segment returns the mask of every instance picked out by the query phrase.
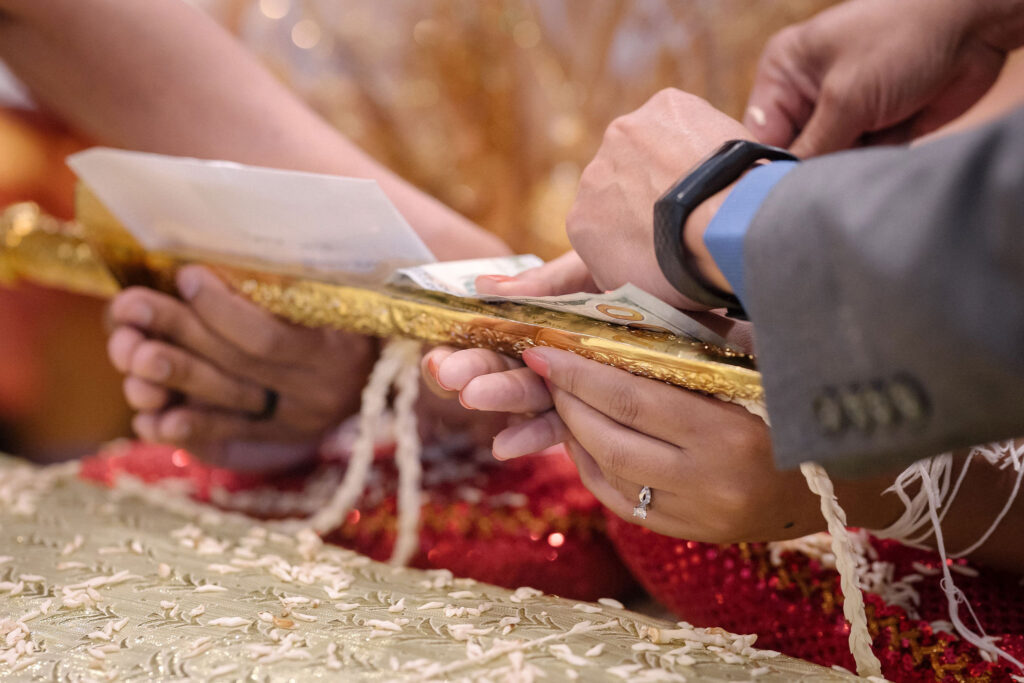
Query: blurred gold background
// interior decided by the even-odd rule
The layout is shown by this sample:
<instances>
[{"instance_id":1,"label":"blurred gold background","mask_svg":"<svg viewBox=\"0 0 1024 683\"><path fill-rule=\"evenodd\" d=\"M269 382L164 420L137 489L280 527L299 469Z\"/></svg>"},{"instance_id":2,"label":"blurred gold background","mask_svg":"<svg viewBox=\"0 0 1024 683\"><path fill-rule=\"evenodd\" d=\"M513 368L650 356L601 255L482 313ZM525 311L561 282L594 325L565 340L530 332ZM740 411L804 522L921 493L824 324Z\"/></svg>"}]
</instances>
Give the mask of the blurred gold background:
<instances>
[{"instance_id":1,"label":"blurred gold background","mask_svg":"<svg viewBox=\"0 0 1024 683\"><path fill-rule=\"evenodd\" d=\"M193 0L214 15L338 129L403 176L505 239L517 251L552 257L567 249L563 225L581 170L596 151L605 127L616 117L636 108L658 90L671 85L700 95L732 115L740 117L763 43L777 30L832 4L832 0L297 0ZM128 414L120 395L120 380L106 361L101 302L25 286L0 294L0 447L47 461L78 454L107 439L127 434ZM0 205L30 198L56 215L69 216L73 180L62 158L85 143L41 115L9 110L0 112Z\"/></svg>"}]
</instances>

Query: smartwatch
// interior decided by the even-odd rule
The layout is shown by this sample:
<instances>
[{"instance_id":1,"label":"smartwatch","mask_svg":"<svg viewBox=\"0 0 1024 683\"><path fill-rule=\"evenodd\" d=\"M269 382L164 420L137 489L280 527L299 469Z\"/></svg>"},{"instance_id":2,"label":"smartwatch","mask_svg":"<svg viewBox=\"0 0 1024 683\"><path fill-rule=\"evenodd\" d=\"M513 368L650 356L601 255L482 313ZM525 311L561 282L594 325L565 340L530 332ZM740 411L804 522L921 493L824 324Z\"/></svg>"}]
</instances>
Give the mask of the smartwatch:
<instances>
[{"instance_id":1,"label":"smartwatch","mask_svg":"<svg viewBox=\"0 0 1024 683\"><path fill-rule=\"evenodd\" d=\"M737 296L716 289L704 283L684 245L683 231L687 218L700 204L735 181L754 163L761 160L799 160L795 156L783 149L746 140L732 140L724 144L668 190L654 205L654 246L659 265L667 280L682 294L691 300L715 308L727 308L731 316L746 318Z\"/></svg>"}]
</instances>

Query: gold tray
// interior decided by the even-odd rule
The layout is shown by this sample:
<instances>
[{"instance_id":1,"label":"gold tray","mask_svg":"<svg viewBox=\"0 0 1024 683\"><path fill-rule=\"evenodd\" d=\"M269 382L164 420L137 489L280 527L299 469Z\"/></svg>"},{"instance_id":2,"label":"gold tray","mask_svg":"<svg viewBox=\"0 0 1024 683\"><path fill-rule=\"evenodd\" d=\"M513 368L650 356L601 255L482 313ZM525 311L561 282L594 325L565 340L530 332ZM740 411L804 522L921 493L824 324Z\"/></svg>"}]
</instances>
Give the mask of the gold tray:
<instances>
[{"instance_id":1,"label":"gold tray","mask_svg":"<svg viewBox=\"0 0 1024 683\"><path fill-rule=\"evenodd\" d=\"M402 336L434 344L487 348L518 357L528 347L541 345L558 348L647 377L732 400L759 401L764 395L752 357L673 335L613 325L578 316L515 303L487 303L425 291L386 286L346 286L232 266L211 260L207 265L241 293L269 311L295 323L314 327L325 326L380 337ZM78 187L75 221L60 221L42 213L37 205L26 203L9 206L0 217L0 283L22 280L101 297L112 297L125 286L142 285L174 293L174 273L185 261L170 255L145 251L85 186Z\"/></svg>"}]
</instances>

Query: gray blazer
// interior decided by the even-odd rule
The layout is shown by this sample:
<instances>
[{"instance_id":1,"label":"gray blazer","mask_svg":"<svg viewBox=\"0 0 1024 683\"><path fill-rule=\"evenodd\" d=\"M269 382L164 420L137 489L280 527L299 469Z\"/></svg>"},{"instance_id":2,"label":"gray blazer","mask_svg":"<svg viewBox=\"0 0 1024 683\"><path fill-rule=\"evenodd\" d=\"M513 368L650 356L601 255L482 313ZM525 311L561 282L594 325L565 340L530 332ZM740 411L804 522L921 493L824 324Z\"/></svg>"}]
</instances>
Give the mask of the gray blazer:
<instances>
[{"instance_id":1,"label":"gray blazer","mask_svg":"<svg viewBox=\"0 0 1024 683\"><path fill-rule=\"evenodd\" d=\"M888 469L955 448L1024 435L1024 107L992 125L913 148L883 148L845 152L806 161L783 178L757 213L744 242L746 308L755 325L758 358L764 381L777 463L787 468L815 459L837 474L861 474Z\"/></svg>"}]
</instances>

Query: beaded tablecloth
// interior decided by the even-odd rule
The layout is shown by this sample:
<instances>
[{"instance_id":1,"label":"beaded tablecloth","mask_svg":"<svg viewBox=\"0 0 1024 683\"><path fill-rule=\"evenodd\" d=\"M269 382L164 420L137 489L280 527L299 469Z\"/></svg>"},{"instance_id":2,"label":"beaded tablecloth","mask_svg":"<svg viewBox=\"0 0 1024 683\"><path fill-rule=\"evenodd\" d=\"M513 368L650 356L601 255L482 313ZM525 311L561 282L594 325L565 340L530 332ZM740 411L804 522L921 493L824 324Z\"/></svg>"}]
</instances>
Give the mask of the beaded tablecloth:
<instances>
[{"instance_id":1,"label":"beaded tablecloth","mask_svg":"<svg viewBox=\"0 0 1024 683\"><path fill-rule=\"evenodd\" d=\"M654 681L844 681L855 677L752 647L753 637L665 622L625 610L613 600L579 604L524 588L513 591L454 577L448 572L391 568L354 553L323 544L312 534L287 535L237 516L184 506L176 512L166 491L108 490L77 480L72 466L42 470L0 457L0 676L7 680L307 680L519 680Z\"/></svg>"}]
</instances>

